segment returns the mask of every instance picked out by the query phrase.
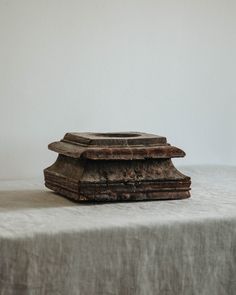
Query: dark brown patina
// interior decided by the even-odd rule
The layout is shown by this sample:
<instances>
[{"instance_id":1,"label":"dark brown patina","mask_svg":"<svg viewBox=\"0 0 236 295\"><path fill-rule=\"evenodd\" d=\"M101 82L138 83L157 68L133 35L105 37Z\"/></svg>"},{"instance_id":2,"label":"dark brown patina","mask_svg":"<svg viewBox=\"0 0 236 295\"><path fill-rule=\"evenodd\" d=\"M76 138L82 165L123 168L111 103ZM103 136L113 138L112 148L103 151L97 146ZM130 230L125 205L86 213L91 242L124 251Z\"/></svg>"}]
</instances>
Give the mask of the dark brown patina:
<instances>
[{"instance_id":1,"label":"dark brown patina","mask_svg":"<svg viewBox=\"0 0 236 295\"><path fill-rule=\"evenodd\" d=\"M55 163L44 170L45 180L45 185L56 192L75 201L125 201L148 200L181 199L190 197L190 178L179 172L173 165L171 158L178 157L184 157L185 153L180 149L168 144L165 137L145 133L135 132L123 132L121 133L67 133L61 141L49 144L49 149L58 153L59 155Z\"/></svg>"}]
</instances>

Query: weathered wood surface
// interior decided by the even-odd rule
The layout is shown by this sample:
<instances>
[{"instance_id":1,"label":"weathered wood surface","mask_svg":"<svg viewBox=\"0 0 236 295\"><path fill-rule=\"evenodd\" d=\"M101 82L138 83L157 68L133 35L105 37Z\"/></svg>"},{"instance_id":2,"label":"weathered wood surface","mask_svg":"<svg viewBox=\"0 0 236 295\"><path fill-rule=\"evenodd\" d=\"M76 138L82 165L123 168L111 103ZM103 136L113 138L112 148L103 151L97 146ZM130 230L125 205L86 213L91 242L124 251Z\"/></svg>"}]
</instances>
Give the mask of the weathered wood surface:
<instances>
[{"instance_id":1,"label":"weathered wood surface","mask_svg":"<svg viewBox=\"0 0 236 295\"><path fill-rule=\"evenodd\" d=\"M53 165L44 170L45 180L45 185L49 188L62 195L76 201L121 201L175 199L190 198L190 187L191 181L189 177L182 174L172 164L171 158L176 157L182 157L186 154L180 149L167 144L166 138L150 134L134 132L135 133L67 133L61 141L50 144L49 148L59 154L58 158Z\"/></svg>"}]
</instances>

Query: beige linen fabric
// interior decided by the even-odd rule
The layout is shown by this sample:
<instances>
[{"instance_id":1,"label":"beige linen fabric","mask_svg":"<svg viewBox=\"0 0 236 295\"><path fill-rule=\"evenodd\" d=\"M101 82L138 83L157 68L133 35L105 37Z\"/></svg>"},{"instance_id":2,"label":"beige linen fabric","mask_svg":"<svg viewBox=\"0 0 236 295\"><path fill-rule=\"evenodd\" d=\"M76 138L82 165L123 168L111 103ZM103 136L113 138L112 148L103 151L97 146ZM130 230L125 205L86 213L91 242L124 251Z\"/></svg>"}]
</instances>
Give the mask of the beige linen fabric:
<instances>
[{"instance_id":1,"label":"beige linen fabric","mask_svg":"<svg viewBox=\"0 0 236 295\"><path fill-rule=\"evenodd\" d=\"M0 181L0 295L42 295L46 294L75 295L153 295L236 295L236 167L202 167L198 166L180 169L192 178L192 198L186 200L104 204L75 204L49 191L35 181Z\"/></svg>"}]
</instances>

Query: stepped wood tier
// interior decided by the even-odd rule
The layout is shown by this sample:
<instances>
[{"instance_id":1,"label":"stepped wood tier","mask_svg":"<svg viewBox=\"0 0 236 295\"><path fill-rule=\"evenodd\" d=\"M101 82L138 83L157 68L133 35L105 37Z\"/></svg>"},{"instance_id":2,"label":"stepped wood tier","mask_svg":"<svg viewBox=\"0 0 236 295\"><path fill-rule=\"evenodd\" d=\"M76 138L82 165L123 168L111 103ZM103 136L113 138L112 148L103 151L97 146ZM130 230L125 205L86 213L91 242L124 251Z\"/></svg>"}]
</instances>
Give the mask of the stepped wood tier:
<instances>
[{"instance_id":1,"label":"stepped wood tier","mask_svg":"<svg viewBox=\"0 0 236 295\"><path fill-rule=\"evenodd\" d=\"M180 157L185 157L184 151L167 143L166 138L161 136L138 132L106 133L92 133L67 133L61 141L55 142L49 144L49 149L58 153L58 157L55 163L44 170L45 182L46 187L66 197L75 201L128 201L149 200L182 199L190 197L190 186L191 182L190 177L184 175L177 170L172 163L171 158Z\"/></svg>"}]
</instances>

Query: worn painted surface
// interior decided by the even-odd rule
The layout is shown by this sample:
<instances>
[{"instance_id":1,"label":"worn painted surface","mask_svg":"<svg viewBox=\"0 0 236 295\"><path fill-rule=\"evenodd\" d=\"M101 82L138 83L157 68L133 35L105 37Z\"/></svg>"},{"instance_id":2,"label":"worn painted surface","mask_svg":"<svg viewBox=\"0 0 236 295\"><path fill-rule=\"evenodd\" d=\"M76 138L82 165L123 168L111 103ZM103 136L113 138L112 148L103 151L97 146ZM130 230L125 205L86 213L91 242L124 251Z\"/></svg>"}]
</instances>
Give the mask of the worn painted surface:
<instances>
[{"instance_id":1,"label":"worn painted surface","mask_svg":"<svg viewBox=\"0 0 236 295\"><path fill-rule=\"evenodd\" d=\"M55 163L51 166L44 170L45 180L45 185L49 188L60 194L76 201L128 201L141 200L164 199L180 199L190 197L190 178L179 172L173 165L171 158L176 157L183 157L185 154L181 149L174 147L167 143L166 138L150 134L135 132L127 133L67 133L61 141L50 144L48 148L60 154Z\"/></svg>"}]
</instances>

